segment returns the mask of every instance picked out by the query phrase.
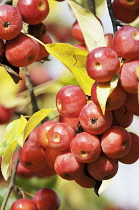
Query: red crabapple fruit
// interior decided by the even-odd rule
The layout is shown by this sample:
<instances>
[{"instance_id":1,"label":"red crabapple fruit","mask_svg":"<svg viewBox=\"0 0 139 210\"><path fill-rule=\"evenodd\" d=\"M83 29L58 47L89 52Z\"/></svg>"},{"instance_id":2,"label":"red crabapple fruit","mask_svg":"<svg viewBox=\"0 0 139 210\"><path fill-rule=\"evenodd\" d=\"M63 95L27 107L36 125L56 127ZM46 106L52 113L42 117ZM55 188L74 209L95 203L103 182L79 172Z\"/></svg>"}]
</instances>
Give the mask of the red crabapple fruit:
<instances>
[{"instance_id":1,"label":"red crabapple fruit","mask_svg":"<svg viewBox=\"0 0 139 210\"><path fill-rule=\"evenodd\" d=\"M0 39L0 57L4 52L4 43L3 39Z\"/></svg>"},{"instance_id":2,"label":"red crabapple fruit","mask_svg":"<svg viewBox=\"0 0 139 210\"><path fill-rule=\"evenodd\" d=\"M131 60L130 60L124 63L121 69L120 76L120 82L124 90L128 92L129 93L133 94L137 94L138 88L138 78L136 72L137 67L139 67L139 59L133 59Z\"/></svg>"},{"instance_id":3,"label":"red crabapple fruit","mask_svg":"<svg viewBox=\"0 0 139 210\"><path fill-rule=\"evenodd\" d=\"M123 7L131 9L135 9L135 10L139 8L139 1L137 0L119 0L120 3Z\"/></svg>"},{"instance_id":4,"label":"red crabapple fruit","mask_svg":"<svg viewBox=\"0 0 139 210\"><path fill-rule=\"evenodd\" d=\"M23 23L21 15L17 8L13 6L9 5L0 5L0 39L9 40L13 39L14 38L19 34L22 29Z\"/></svg>"},{"instance_id":5,"label":"red crabapple fruit","mask_svg":"<svg viewBox=\"0 0 139 210\"><path fill-rule=\"evenodd\" d=\"M72 36L78 41L83 44L85 44L85 42L84 37L79 24L77 20L76 20L73 25L71 31Z\"/></svg>"},{"instance_id":6,"label":"red crabapple fruit","mask_svg":"<svg viewBox=\"0 0 139 210\"><path fill-rule=\"evenodd\" d=\"M61 205L61 201L60 198L57 193L53 190L49 188L43 188L39 190L38 190L33 197L33 202L36 204L37 210L55 210L59 209L60 205Z\"/></svg>"},{"instance_id":7,"label":"red crabapple fruit","mask_svg":"<svg viewBox=\"0 0 139 210\"><path fill-rule=\"evenodd\" d=\"M75 131L66 123L59 123L61 122L57 123L51 127L47 134L48 142L49 147L50 147L60 152L61 151L65 151L69 149L70 147L70 143L75 135Z\"/></svg>"},{"instance_id":8,"label":"red crabapple fruit","mask_svg":"<svg viewBox=\"0 0 139 210\"><path fill-rule=\"evenodd\" d=\"M72 140L70 144L70 149L73 154L78 161L85 163L87 163L95 161L100 155L101 150L100 139L99 140L98 136L92 134L92 135L86 132L82 132L77 134L76 135Z\"/></svg>"},{"instance_id":9,"label":"red crabapple fruit","mask_svg":"<svg viewBox=\"0 0 139 210\"><path fill-rule=\"evenodd\" d=\"M11 120L14 113L14 109L12 108L8 108L2 105L0 105L0 124L5 124L9 122Z\"/></svg>"},{"instance_id":10,"label":"red crabapple fruit","mask_svg":"<svg viewBox=\"0 0 139 210\"><path fill-rule=\"evenodd\" d=\"M62 152L56 157L54 165L54 168L57 174L64 179L69 180L73 180L77 179L80 175L81 174L83 173L84 167L84 163L82 163L76 160L76 159L72 153L70 152L72 151L64 151Z\"/></svg>"},{"instance_id":11,"label":"red crabapple fruit","mask_svg":"<svg viewBox=\"0 0 139 210\"><path fill-rule=\"evenodd\" d=\"M81 88L75 85L69 85L60 89L56 96L56 103L57 109L60 114L61 115L66 117L70 117L74 118L78 117L82 109L87 102L85 93L83 91Z\"/></svg>"},{"instance_id":12,"label":"red crabapple fruit","mask_svg":"<svg viewBox=\"0 0 139 210\"><path fill-rule=\"evenodd\" d=\"M139 158L139 136L132 132L129 132L131 136L132 140L131 147L129 151L124 157L120 158L119 157L119 161L125 164L132 164L136 162Z\"/></svg>"},{"instance_id":13,"label":"red crabapple fruit","mask_svg":"<svg viewBox=\"0 0 139 210\"><path fill-rule=\"evenodd\" d=\"M47 163L46 162L45 153L44 151L37 140L27 140L24 144L23 148L20 148L19 155L19 160L22 165L29 170L33 171L37 171L40 170L45 167Z\"/></svg>"},{"instance_id":14,"label":"red crabapple fruit","mask_svg":"<svg viewBox=\"0 0 139 210\"><path fill-rule=\"evenodd\" d=\"M79 185L84 188L94 188L96 184L96 181L92 178L88 176L84 173L82 173L76 180L75 178L75 182Z\"/></svg>"},{"instance_id":15,"label":"red crabapple fruit","mask_svg":"<svg viewBox=\"0 0 139 210\"><path fill-rule=\"evenodd\" d=\"M21 198L17 200L12 204L12 205L10 209L11 210L19 210L17 209L24 210L37 210L37 208L34 201L27 198Z\"/></svg>"},{"instance_id":16,"label":"red crabapple fruit","mask_svg":"<svg viewBox=\"0 0 139 210\"><path fill-rule=\"evenodd\" d=\"M94 134L99 135L105 132L111 126L112 122L112 112L107 110L104 116L101 110L100 106L96 105L93 102L86 104L83 108L80 114L79 119L81 125L85 131L91 134Z\"/></svg>"},{"instance_id":17,"label":"red crabapple fruit","mask_svg":"<svg viewBox=\"0 0 139 210\"><path fill-rule=\"evenodd\" d=\"M139 29L129 25L126 25L122 27L115 33L113 43L113 48L117 53L120 57L127 59L131 59L138 58L139 56Z\"/></svg>"},{"instance_id":18,"label":"red crabapple fruit","mask_svg":"<svg viewBox=\"0 0 139 210\"><path fill-rule=\"evenodd\" d=\"M9 63L14 66L19 67L24 67L29 65L33 63L37 59L40 48L40 47L39 43L35 40L23 34L20 34L13 39L8 41L6 46L5 55Z\"/></svg>"},{"instance_id":19,"label":"red crabapple fruit","mask_svg":"<svg viewBox=\"0 0 139 210\"><path fill-rule=\"evenodd\" d=\"M90 175L95 179L100 181L103 180L107 180L112 178L117 174L118 168L118 160L116 159L112 159L108 157L102 153L99 158L95 161L87 164L87 169Z\"/></svg>"},{"instance_id":20,"label":"red crabapple fruit","mask_svg":"<svg viewBox=\"0 0 139 210\"><path fill-rule=\"evenodd\" d=\"M33 25L37 24L41 22L48 16L49 12L49 5L48 0L18 0L17 7L19 10L22 16L24 22L28 23L29 24Z\"/></svg>"},{"instance_id":21,"label":"red crabapple fruit","mask_svg":"<svg viewBox=\"0 0 139 210\"><path fill-rule=\"evenodd\" d=\"M46 151L45 149L45 155L47 164L52 168L54 168L54 163L56 158L60 152L50 147L47 147Z\"/></svg>"},{"instance_id":22,"label":"red crabapple fruit","mask_svg":"<svg viewBox=\"0 0 139 210\"><path fill-rule=\"evenodd\" d=\"M61 115L59 117L59 122L66 123L71 126L75 131L79 123L79 118L78 117L76 118L71 118L65 117Z\"/></svg>"},{"instance_id":23,"label":"red crabapple fruit","mask_svg":"<svg viewBox=\"0 0 139 210\"><path fill-rule=\"evenodd\" d=\"M132 111L132 113L138 116L139 116L139 107L138 98L138 94L133 94L129 93L128 92L127 97L124 104L128 110Z\"/></svg>"},{"instance_id":24,"label":"red crabapple fruit","mask_svg":"<svg viewBox=\"0 0 139 210\"><path fill-rule=\"evenodd\" d=\"M111 126L108 130L104 132L101 138L101 147L104 154L110 158L115 159L120 158L126 155L129 151L131 146L131 142L132 142L131 136L128 131L124 128L120 126Z\"/></svg>"},{"instance_id":25,"label":"red crabapple fruit","mask_svg":"<svg viewBox=\"0 0 139 210\"><path fill-rule=\"evenodd\" d=\"M38 129L37 134L37 139L41 146L45 149L48 147L48 141L47 134L51 127L57 123L56 121L44 121L46 122L42 123Z\"/></svg>"},{"instance_id":26,"label":"red crabapple fruit","mask_svg":"<svg viewBox=\"0 0 139 210\"><path fill-rule=\"evenodd\" d=\"M111 80L115 74L119 71L120 67L120 62L117 54L112 48L108 47L98 47L89 52L87 56L86 63L87 72L90 77L95 80L99 82L107 82Z\"/></svg>"}]
</instances>

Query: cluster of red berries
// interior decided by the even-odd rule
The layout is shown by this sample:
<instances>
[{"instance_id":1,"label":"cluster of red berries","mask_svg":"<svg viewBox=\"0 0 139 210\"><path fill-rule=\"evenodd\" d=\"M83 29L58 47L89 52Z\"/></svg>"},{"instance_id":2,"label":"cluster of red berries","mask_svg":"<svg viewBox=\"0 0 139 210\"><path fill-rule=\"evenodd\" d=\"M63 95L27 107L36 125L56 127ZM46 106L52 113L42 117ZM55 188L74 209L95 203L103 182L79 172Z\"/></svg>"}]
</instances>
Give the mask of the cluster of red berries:
<instances>
[{"instance_id":1,"label":"cluster of red berries","mask_svg":"<svg viewBox=\"0 0 139 210\"><path fill-rule=\"evenodd\" d=\"M46 27L42 21L48 16L49 12L49 5L47 0L34 0L30 1L18 0L16 7L9 5L0 5L0 22L2 23L0 26L0 51L1 61L5 57L8 62L13 66L18 67L22 67L30 65L34 62L44 60L48 57L49 53L46 51L45 47L36 40L28 36L24 33L24 24L28 25L27 33L35 37L45 44L52 43L52 39L46 32Z\"/></svg>"},{"instance_id":2,"label":"cluster of red berries","mask_svg":"<svg viewBox=\"0 0 139 210\"><path fill-rule=\"evenodd\" d=\"M59 208L61 202L59 197L55 191L49 188L43 188L39 190L35 193L35 194L32 199L24 198L19 199L14 202L11 207L10 210L16 210L20 209L29 210L43 210L41 209L55 210Z\"/></svg>"},{"instance_id":3,"label":"cluster of red berries","mask_svg":"<svg viewBox=\"0 0 139 210\"><path fill-rule=\"evenodd\" d=\"M114 11L115 18L126 23L129 23L134 21L139 15L139 1L137 0L114 0L112 3L113 13Z\"/></svg>"}]
</instances>

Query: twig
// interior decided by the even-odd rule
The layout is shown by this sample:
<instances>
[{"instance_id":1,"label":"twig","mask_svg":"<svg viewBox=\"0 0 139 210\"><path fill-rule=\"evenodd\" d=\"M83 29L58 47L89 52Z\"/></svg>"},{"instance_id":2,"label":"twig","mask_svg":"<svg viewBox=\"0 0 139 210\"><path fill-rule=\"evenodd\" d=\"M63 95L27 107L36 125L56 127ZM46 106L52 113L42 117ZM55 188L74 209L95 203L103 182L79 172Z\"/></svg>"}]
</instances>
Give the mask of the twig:
<instances>
[{"instance_id":1,"label":"twig","mask_svg":"<svg viewBox=\"0 0 139 210\"><path fill-rule=\"evenodd\" d=\"M23 69L26 81L26 85L30 94L31 101L32 107L32 114L38 111L39 111L38 104L37 106L37 101L35 96L32 83L30 77L29 72L27 67L24 67Z\"/></svg>"},{"instance_id":2,"label":"twig","mask_svg":"<svg viewBox=\"0 0 139 210\"><path fill-rule=\"evenodd\" d=\"M118 30L117 25L117 21L115 17L113 12L111 0L107 0L107 5L110 17L112 22L113 30L114 33Z\"/></svg>"},{"instance_id":3,"label":"twig","mask_svg":"<svg viewBox=\"0 0 139 210\"><path fill-rule=\"evenodd\" d=\"M13 168L9 183L8 190L5 196L0 210L4 210L5 208L10 195L14 187L15 180L16 174L16 170L18 165L19 159L18 161L18 156L17 159L15 161L14 168Z\"/></svg>"},{"instance_id":4,"label":"twig","mask_svg":"<svg viewBox=\"0 0 139 210\"><path fill-rule=\"evenodd\" d=\"M90 12L92 12L96 17L96 9L95 0L88 0L88 3Z\"/></svg>"}]
</instances>

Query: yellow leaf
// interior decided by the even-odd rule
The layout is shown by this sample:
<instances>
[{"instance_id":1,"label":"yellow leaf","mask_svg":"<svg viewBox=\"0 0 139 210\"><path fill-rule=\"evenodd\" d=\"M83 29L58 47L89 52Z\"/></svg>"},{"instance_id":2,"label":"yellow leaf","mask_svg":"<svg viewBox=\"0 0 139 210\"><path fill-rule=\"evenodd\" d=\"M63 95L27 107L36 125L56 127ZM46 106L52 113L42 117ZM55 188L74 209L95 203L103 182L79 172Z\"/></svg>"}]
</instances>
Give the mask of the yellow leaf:
<instances>
[{"instance_id":1,"label":"yellow leaf","mask_svg":"<svg viewBox=\"0 0 139 210\"><path fill-rule=\"evenodd\" d=\"M52 55L56 58L72 72L76 79L76 80L81 88L82 88L87 95L91 95L90 94L91 87L94 81L88 75L86 69L86 57L88 53L89 52L80 49L69 44L54 43L52 44L47 44L46 46L46 50Z\"/></svg>"},{"instance_id":2,"label":"yellow leaf","mask_svg":"<svg viewBox=\"0 0 139 210\"><path fill-rule=\"evenodd\" d=\"M23 141L23 133L25 126L27 122L27 121L22 115L21 118L13 121L8 124L5 130L4 136L2 141L0 143L0 154L2 157L2 173L5 179L7 180L11 173L11 159L18 143L19 141L20 145Z\"/></svg>"},{"instance_id":3,"label":"yellow leaf","mask_svg":"<svg viewBox=\"0 0 139 210\"><path fill-rule=\"evenodd\" d=\"M105 114L106 105L107 99L112 92L116 87L118 83L119 77L119 76L117 73L112 79L110 82L107 82L103 83L99 82L97 86L97 96L101 109L103 114Z\"/></svg>"},{"instance_id":4,"label":"yellow leaf","mask_svg":"<svg viewBox=\"0 0 139 210\"><path fill-rule=\"evenodd\" d=\"M12 157L17 145L17 141L16 140L11 143L10 144L5 150L5 151L2 157L2 161L1 168L2 174L5 180L7 180L11 174L11 169Z\"/></svg>"},{"instance_id":5,"label":"yellow leaf","mask_svg":"<svg viewBox=\"0 0 139 210\"><path fill-rule=\"evenodd\" d=\"M95 0L96 12L97 17L102 17L105 11L106 7L106 1L104 0L97 0L96 2Z\"/></svg>"},{"instance_id":6,"label":"yellow leaf","mask_svg":"<svg viewBox=\"0 0 139 210\"><path fill-rule=\"evenodd\" d=\"M68 3L71 7L78 21L85 39L86 45L89 51L93 50L94 48L99 47L106 46L106 42L105 41L103 28L101 24L97 18L90 12L84 8L77 4L73 1L71 0L67 0Z\"/></svg>"},{"instance_id":7,"label":"yellow leaf","mask_svg":"<svg viewBox=\"0 0 139 210\"><path fill-rule=\"evenodd\" d=\"M2 104L7 107L11 107L12 105L11 106L11 101L15 100L15 95L19 90L19 85L14 83L13 79L11 77L3 67L0 67L0 100L1 104Z\"/></svg>"},{"instance_id":8,"label":"yellow leaf","mask_svg":"<svg viewBox=\"0 0 139 210\"><path fill-rule=\"evenodd\" d=\"M47 115L51 113L53 110L54 109L50 108L48 109L42 109L39 111L33 114L28 121L25 127L24 131L24 135L23 142L24 142L33 129L46 117L47 117Z\"/></svg>"},{"instance_id":9,"label":"yellow leaf","mask_svg":"<svg viewBox=\"0 0 139 210\"><path fill-rule=\"evenodd\" d=\"M136 74L138 79L138 88L137 92L138 96L138 104L139 102L139 65L136 70Z\"/></svg>"}]
</instances>

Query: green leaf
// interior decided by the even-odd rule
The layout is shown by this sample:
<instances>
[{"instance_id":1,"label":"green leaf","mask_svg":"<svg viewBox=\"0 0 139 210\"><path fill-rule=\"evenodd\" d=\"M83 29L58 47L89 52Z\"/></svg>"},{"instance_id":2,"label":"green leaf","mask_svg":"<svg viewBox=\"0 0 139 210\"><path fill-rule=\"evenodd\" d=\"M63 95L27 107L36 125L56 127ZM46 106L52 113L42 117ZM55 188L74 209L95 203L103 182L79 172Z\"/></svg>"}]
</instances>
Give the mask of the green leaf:
<instances>
[{"instance_id":1,"label":"green leaf","mask_svg":"<svg viewBox=\"0 0 139 210\"><path fill-rule=\"evenodd\" d=\"M49 115L47 114L49 114L54 110L51 108L47 109L42 109L39 111L33 114L28 121L25 127L24 131L24 135L23 142L24 142L33 129L46 117Z\"/></svg>"},{"instance_id":2,"label":"green leaf","mask_svg":"<svg viewBox=\"0 0 139 210\"><path fill-rule=\"evenodd\" d=\"M7 180L11 173L11 160L14 152L19 141L20 144L23 140L23 133L25 126L27 122L25 118L22 115L21 118L13 121L6 126L8 127L6 127L3 139L0 143L0 154L2 157L2 173L5 179Z\"/></svg>"},{"instance_id":3,"label":"green leaf","mask_svg":"<svg viewBox=\"0 0 139 210\"><path fill-rule=\"evenodd\" d=\"M119 76L117 73L112 79L110 82L107 82L103 83L99 82L97 86L97 96L101 109L103 114L105 114L106 105L107 99L112 92L116 87L118 83L119 77Z\"/></svg>"},{"instance_id":4,"label":"green leaf","mask_svg":"<svg viewBox=\"0 0 139 210\"><path fill-rule=\"evenodd\" d=\"M94 82L88 75L86 69L86 57L88 53L89 52L80 49L69 44L54 43L52 44L46 44L46 50L52 55L56 58L72 72L76 79L76 80L81 88L82 88L87 95L91 95L90 94L91 87Z\"/></svg>"},{"instance_id":5,"label":"green leaf","mask_svg":"<svg viewBox=\"0 0 139 210\"><path fill-rule=\"evenodd\" d=\"M89 51L93 50L94 48L99 47L106 46L106 42L105 41L103 28L101 24L97 18L90 12L73 1L71 0L67 0L68 3L71 7L73 11L76 18L77 19L80 26L85 39L86 45Z\"/></svg>"}]
</instances>

